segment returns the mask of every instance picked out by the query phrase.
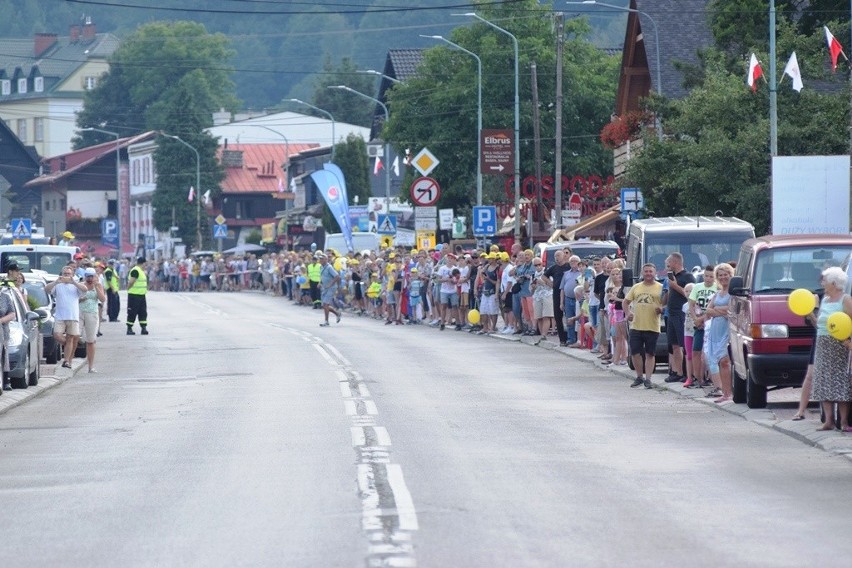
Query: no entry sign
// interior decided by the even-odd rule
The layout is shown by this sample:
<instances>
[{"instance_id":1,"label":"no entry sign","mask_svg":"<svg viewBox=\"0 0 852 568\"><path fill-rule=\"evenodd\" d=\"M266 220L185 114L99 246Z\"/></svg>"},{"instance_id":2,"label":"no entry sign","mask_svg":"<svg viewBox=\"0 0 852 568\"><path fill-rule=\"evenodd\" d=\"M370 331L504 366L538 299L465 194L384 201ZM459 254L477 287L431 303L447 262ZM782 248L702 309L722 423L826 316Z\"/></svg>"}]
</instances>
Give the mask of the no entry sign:
<instances>
[{"instance_id":1,"label":"no entry sign","mask_svg":"<svg viewBox=\"0 0 852 568\"><path fill-rule=\"evenodd\" d=\"M437 181L429 177L420 177L413 182L410 188L410 195L415 205L420 206L430 206L435 204L438 200L440 196L440 187Z\"/></svg>"}]
</instances>

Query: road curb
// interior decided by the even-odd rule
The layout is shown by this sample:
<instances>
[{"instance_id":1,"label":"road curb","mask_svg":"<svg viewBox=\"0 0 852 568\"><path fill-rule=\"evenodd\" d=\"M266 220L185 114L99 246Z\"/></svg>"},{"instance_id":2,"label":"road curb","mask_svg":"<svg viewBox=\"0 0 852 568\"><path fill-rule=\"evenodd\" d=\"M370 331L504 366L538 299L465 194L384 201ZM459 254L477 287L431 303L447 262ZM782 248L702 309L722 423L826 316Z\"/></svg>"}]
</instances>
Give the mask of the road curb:
<instances>
[{"instance_id":1,"label":"road curb","mask_svg":"<svg viewBox=\"0 0 852 568\"><path fill-rule=\"evenodd\" d=\"M703 390L684 388L681 383L667 383L651 379L655 389L670 392L683 398L689 399L714 409L732 414L759 425L779 432L799 441L852 462L852 435L842 433L838 430L830 431L818 431L819 422L811 420L796 421L788 420L781 420L769 409L749 409L747 405L731 403L722 405L715 404L711 399L703 398ZM603 365L596 357L587 350L573 349L561 346L540 336L533 337L521 336L502 336L496 333L489 336L503 340L513 341L558 352L573 359L591 364L597 368L630 380L634 379L634 373L627 367L617 367L613 365Z\"/></svg>"},{"instance_id":2,"label":"road curb","mask_svg":"<svg viewBox=\"0 0 852 568\"><path fill-rule=\"evenodd\" d=\"M72 370L60 371L63 367L50 365L42 365L42 368L48 367L55 367L54 375L44 375L40 376L38 385L29 387L25 389L14 389L11 391L5 391L0 398L0 415L4 414L10 410L19 406L26 402L59 385L76 375L79 370L85 366L85 359L77 359L72 361Z\"/></svg>"}]
</instances>

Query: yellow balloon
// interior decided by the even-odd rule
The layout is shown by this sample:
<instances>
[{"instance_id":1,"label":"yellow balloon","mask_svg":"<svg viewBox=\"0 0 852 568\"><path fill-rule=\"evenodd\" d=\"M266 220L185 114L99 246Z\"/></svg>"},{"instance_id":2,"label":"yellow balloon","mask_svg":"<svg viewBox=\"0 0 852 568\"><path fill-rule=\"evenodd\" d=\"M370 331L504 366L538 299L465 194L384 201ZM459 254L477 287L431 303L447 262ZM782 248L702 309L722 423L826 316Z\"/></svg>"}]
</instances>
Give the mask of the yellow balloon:
<instances>
[{"instance_id":1,"label":"yellow balloon","mask_svg":"<svg viewBox=\"0 0 852 568\"><path fill-rule=\"evenodd\" d=\"M844 341L852 335L852 319L844 312L837 312L828 317L827 326L829 334L836 339L840 341Z\"/></svg>"},{"instance_id":2,"label":"yellow balloon","mask_svg":"<svg viewBox=\"0 0 852 568\"><path fill-rule=\"evenodd\" d=\"M480 321L480 313L477 309L473 309L468 312L468 320L471 325L477 325Z\"/></svg>"},{"instance_id":3,"label":"yellow balloon","mask_svg":"<svg viewBox=\"0 0 852 568\"><path fill-rule=\"evenodd\" d=\"M813 293L806 289L800 288L791 292L788 298L788 308L795 314L801 316L805 316L813 312L816 305Z\"/></svg>"}]
</instances>

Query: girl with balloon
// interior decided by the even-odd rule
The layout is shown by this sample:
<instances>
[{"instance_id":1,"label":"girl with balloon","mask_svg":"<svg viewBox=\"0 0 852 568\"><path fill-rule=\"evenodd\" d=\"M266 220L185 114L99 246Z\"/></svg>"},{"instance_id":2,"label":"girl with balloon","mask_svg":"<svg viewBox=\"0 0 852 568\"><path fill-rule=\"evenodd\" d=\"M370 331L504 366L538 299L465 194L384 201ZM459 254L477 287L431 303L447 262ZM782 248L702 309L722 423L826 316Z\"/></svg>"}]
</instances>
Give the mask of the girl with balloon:
<instances>
[{"instance_id":1,"label":"girl with balloon","mask_svg":"<svg viewBox=\"0 0 852 568\"><path fill-rule=\"evenodd\" d=\"M844 293L847 282L847 274L840 267L829 267L822 272L822 280L825 293L821 302L817 318L817 335L814 360L813 385L813 398L820 401L826 419L820 430L835 430L834 403L838 405L841 429L845 432L852 432L849 422L850 401L852 401L852 384L849 373L849 352L845 343L852 332L852 297Z\"/></svg>"}]
</instances>

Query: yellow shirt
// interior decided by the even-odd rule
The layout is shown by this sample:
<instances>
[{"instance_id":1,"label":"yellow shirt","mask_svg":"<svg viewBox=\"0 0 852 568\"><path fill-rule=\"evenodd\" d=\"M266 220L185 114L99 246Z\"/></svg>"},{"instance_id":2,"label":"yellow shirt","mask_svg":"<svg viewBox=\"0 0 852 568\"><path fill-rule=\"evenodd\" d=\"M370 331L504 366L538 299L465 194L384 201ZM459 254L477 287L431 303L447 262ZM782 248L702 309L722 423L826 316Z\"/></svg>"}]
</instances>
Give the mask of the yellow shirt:
<instances>
[{"instance_id":1,"label":"yellow shirt","mask_svg":"<svg viewBox=\"0 0 852 568\"><path fill-rule=\"evenodd\" d=\"M661 314L656 312L656 308L663 308L661 297L663 288L661 283L655 281L652 285L646 285L644 281L632 286L625 299L629 301L634 316L630 328L640 331L650 331L659 333L661 326Z\"/></svg>"}]
</instances>

